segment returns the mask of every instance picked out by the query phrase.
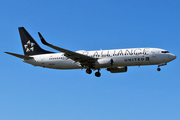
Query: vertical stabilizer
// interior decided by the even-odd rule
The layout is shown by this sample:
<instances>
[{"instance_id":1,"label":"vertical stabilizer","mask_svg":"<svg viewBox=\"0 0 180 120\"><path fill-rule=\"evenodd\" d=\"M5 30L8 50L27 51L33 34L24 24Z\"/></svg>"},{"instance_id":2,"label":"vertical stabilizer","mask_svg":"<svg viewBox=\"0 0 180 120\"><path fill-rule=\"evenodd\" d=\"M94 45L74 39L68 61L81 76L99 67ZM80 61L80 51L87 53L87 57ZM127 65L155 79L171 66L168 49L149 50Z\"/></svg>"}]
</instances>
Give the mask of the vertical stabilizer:
<instances>
[{"instance_id":1,"label":"vertical stabilizer","mask_svg":"<svg viewBox=\"0 0 180 120\"><path fill-rule=\"evenodd\" d=\"M31 36L26 30L24 27L19 27L19 29L18 27L21 39L23 49L24 53L24 55L28 56L32 55L45 54L52 53L54 52L47 51L41 48Z\"/></svg>"}]
</instances>

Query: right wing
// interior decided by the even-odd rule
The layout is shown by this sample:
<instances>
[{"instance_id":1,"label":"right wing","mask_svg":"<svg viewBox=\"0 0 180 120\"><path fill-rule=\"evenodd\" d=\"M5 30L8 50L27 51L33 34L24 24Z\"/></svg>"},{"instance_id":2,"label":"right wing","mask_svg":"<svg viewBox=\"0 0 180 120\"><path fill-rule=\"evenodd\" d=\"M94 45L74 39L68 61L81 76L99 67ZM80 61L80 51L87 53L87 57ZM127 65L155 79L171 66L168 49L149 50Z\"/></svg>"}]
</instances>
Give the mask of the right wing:
<instances>
[{"instance_id":1,"label":"right wing","mask_svg":"<svg viewBox=\"0 0 180 120\"><path fill-rule=\"evenodd\" d=\"M55 46L46 42L42 35L38 32L40 38L42 43L45 45L50 47L61 52L66 53L64 55L69 58L75 61L76 62L80 62L81 64L81 66L90 66L88 67L92 66L93 62L94 64L96 60L96 58L90 57L86 55L85 55L75 52L62 48Z\"/></svg>"}]
</instances>

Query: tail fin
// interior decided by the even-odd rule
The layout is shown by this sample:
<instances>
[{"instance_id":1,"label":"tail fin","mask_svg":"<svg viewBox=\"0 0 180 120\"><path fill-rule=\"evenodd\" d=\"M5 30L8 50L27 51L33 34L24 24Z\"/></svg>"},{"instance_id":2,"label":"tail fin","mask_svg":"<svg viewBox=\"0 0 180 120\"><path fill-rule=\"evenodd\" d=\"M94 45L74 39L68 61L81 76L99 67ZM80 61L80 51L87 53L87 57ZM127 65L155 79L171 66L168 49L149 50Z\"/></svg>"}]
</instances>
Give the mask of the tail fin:
<instances>
[{"instance_id":1,"label":"tail fin","mask_svg":"<svg viewBox=\"0 0 180 120\"><path fill-rule=\"evenodd\" d=\"M45 54L52 53L54 52L47 51L41 48L31 36L26 30L24 27L20 27L18 28L19 30L20 35L21 39L22 45L24 51L24 55L28 56L32 55Z\"/></svg>"}]
</instances>

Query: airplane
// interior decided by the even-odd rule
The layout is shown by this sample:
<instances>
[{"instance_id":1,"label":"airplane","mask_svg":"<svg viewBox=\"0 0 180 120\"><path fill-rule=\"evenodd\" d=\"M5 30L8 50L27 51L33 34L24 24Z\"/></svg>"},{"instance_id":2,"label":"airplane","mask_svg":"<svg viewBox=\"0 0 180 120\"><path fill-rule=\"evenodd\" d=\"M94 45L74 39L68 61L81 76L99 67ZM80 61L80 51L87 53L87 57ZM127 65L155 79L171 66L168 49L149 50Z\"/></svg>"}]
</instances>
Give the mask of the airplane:
<instances>
[{"instance_id":1,"label":"airplane","mask_svg":"<svg viewBox=\"0 0 180 120\"><path fill-rule=\"evenodd\" d=\"M43 44L56 50L61 52L63 53L57 53L45 50L40 47L37 43L31 36L24 27L18 27L21 39L24 55L8 52L4 52L6 53L22 59L23 62L31 64L34 66L39 66L44 68L61 69L67 70L70 69L86 69L86 74L91 74L93 69L98 71L94 73L96 77L100 77L101 75L100 70L105 68L108 71L112 73L118 73L127 72L127 67L130 66L135 66L154 65L158 65L157 71L161 71L160 66L168 65L167 64L167 63L177 58L176 57L176 56L166 50L157 48L137 48L123 49L101 50L90 51L80 50L75 52L59 47L53 45L48 43L41 34L42 33L38 32L40 39Z\"/></svg>"}]
</instances>

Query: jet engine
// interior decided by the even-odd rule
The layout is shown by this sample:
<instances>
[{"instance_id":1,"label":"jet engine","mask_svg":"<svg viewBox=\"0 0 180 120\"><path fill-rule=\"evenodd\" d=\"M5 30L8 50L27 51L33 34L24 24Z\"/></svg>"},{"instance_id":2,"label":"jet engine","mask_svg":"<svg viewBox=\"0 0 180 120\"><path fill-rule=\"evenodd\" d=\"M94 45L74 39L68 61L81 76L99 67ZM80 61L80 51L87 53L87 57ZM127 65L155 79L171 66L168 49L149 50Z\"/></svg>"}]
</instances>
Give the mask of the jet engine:
<instances>
[{"instance_id":1,"label":"jet engine","mask_svg":"<svg viewBox=\"0 0 180 120\"><path fill-rule=\"evenodd\" d=\"M97 59L97 61L95 63L95 67L100 68L105 68L112 67L114 62L113 63L113 59L109 58L99 58L101 59Z\"/></svg>"},{"instance_id":2,"label":"jet engine","mask_svg":"<svg viewBox=\"0 0 180 120\"><path fill-rule=\"evenodd\" d=\"M107 71L110 71L112 73L116 73L127 72L127 66L123 66L121 67L111 68L107 68Z\"/></svg>"}]
</instances>

